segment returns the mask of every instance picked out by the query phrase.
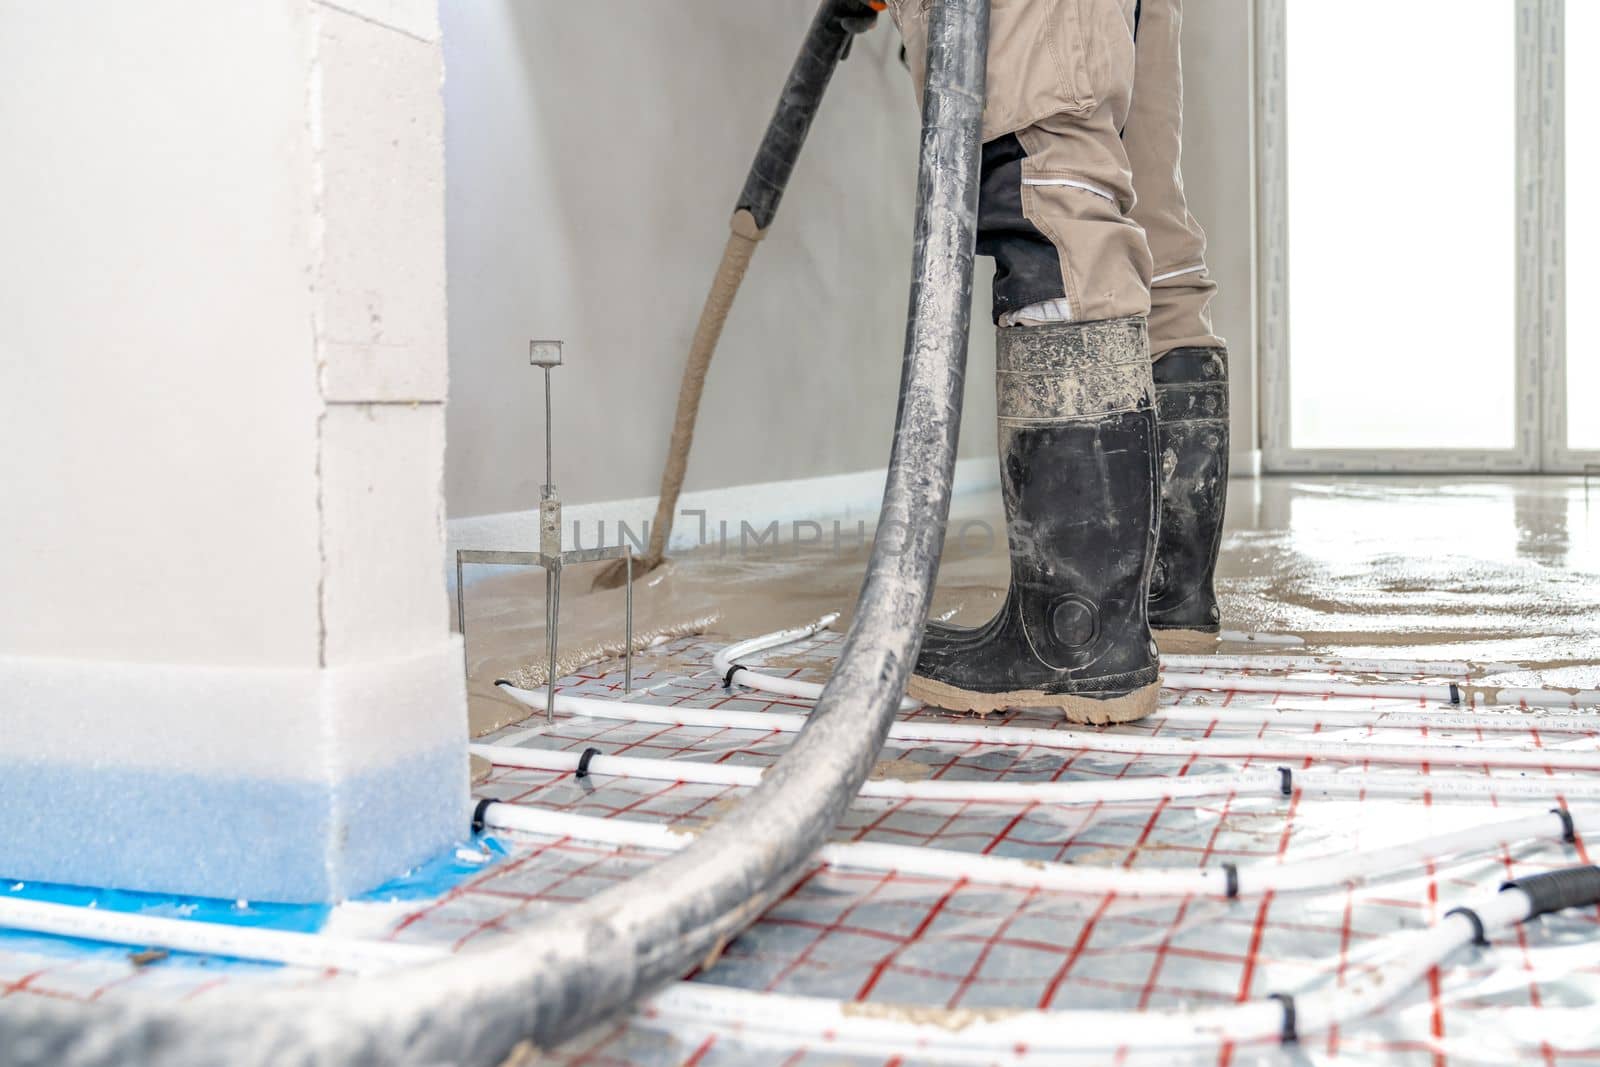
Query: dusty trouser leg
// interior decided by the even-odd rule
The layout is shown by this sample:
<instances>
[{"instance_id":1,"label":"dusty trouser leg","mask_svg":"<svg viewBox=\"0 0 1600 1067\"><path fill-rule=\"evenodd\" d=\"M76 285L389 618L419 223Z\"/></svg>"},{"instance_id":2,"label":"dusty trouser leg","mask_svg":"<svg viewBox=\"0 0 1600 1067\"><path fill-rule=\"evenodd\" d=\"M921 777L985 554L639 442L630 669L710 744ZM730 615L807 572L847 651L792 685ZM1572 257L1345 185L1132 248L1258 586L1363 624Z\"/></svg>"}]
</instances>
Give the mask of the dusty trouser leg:
<instances>
[{"instance_id":1,"label":"dusty trouser leg","mask_svg":"<svg viewBox=\"0 0 1600 1067\"><path fill-rule=\"evenodd\" d=\"M1150 252L1135 213L1133 171L1120 133L1129 120L1135 73L1133 18L1139 0L1011 0L992 9L978 250L996 259L994 318L1000 326L1147 316L1150 309ZM914 86L920 84L924 63L927 11L922 0L891 0L890 9L904 36Z\"/></svg>"},{"instance_id":2,"label":"dusty trouser leg","mask_svg":"<svg viewBox=\"0 0 1600 1067\"><path fill-rule=\"evenodd\" d=\"M1157 359L1176 347L1221 348L1224 342L1213 333L1209 306L1217 287L1206 265L1206 234L1188 209L1181 170L1183 88L1180 47L1182 0L1139 0L1136 45L1136 65L1132 100L1122 137L1138 198L1131 216L1145 232L1153 262L1150 321L1152 355Z\"/></svg>"},{"instance_id":3,"label":"dusty trouser leg","mask_svg":"<svg viewBox=\"0 0 1600 1067\"><path fill-rule=\"evenodd\" d=\"M1157 667L1146 603L1156 524L1156 432L1146 330L1150 260L1143 233L1132 218L1133 178L1120 135L1128 114L1134 73L1133 0L1031 0L993 8L978 251L994 257L999 441L1012 577L1004 607L986 625L972 629L930 627L910 688L912 696L947 707L986 711L1011 706L1055 706L1077 721L1104 722L1137 719L1156 707ZM905 34L914 75L919 68L921 31L917 0L903 0L895 14Z\"/></svg>"},{"instance_id":4,"label":"dusty trouser leg","mask_svg":"<svg viewBox=\"0 0 1600 1067\"><path fill-rule=\"evenodd\" d=\"M1161 525L1151 589L1150 623L1157 632L1215 634L1221 626L1213 582L1223 523L1229 452L1227 357L1224 341L1213 332L1209 308L1216 286L1205 264L1206 236L1187 207L1181 169L1183 93L1180 48L1182 0L1141 0L1138 15L1134 93L1124 138L1138 200L1131 215L1145 230L1153 260L1150 329L1157 397L1161 473Z\"/></svg>"}]
</instances>

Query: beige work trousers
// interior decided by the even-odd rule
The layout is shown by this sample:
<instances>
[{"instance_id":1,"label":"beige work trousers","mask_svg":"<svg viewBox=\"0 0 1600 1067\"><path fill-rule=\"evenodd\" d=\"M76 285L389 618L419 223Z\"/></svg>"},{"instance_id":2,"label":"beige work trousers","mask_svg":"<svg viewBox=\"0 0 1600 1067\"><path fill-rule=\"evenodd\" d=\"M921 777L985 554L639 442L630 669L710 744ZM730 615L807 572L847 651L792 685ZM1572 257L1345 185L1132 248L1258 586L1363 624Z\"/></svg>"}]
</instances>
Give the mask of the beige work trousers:
<instances>
[{"instance_id":1,"label":"beige work trousers","mask_svg":"<svg viewBox=\"0 0 1600 1067\"><path fill-rule=\"evenodd\" d=\"M1182 82L1180 51L1182 0L992 0L984 133L985 155L978 251L996 256L996 322L1087 321L1148 315L1152 354L1157 357L1177 347L1222 347L1212 328L1209 305L1216 287L1205 265L1206 236L1188 209L1181 172ZM890 0L891 13L902 32L918 94L924 80L929 0Z\"/></svg>"}]
</instances>

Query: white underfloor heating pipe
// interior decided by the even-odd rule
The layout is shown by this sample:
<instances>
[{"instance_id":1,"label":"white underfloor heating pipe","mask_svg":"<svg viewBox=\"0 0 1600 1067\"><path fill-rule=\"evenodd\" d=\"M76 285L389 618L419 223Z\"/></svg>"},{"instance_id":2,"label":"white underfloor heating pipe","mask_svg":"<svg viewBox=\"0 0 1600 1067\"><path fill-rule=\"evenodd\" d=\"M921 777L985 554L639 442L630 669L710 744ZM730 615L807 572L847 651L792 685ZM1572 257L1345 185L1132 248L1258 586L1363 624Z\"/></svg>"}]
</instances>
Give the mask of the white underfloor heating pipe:
<instances>
[{"instance_id":1,"label":"white underfloor heating pipe","mask_svg":"<svg viewBox=\"0 0 1600 1067\"><path fill-rule=\"evenodd\" d=\"M1287 795L1295 790L1318 797L1412 796L1425 792L1436 800L1531 800L1540 802L1600 800L1600 780L1585 778L1530 778L1432 774L1425 777L1371 774L1358 771L1322 772L1278 767L1178 776L1154 776L1068 781L992 781L873 778L865 782L860 797L942 803L992 803L1066 806L1092 804L1108 805L1207 797ZM589 774L658 781L745 787L758 784L764 768L684 759L660 759L504 745L474 744L470 751L497 766L565 773L581 770Z\"/></svg>"},{"instance_id":2,"label":"white underfloor heating pipe","mask_svg":"<svg viewBox=\"0 0 1600 1067\"><path fill-rule=\"evenodd\" d=\"M1254 644L1264 647L1300 647L1305 645L1304 639L1296 635L1272 633L1249 632L1223 629L1215 636L1218 643Z\"/></svg>"},{"instance_id":3,"label":"white underfloor heating pipe","mask_svg":"<svg viewBox=\"0 0 1600 1067\"><path fill-rule=\"evenodd\" d=\"M727 681L731 674L744 675L750 669L736 665L735 661L746 656L806 639L827 628L838 618L838 613L830 613L807 625L758 636L725 646L713 655L714 669ZM762 674L751 687L765 692L815 701L820 696L823 686L801 680ZM900 710L913 710L919 706L917 702L903 697Z\"/></svg>"},{"instance_id":4,"label":"white underfloor heating pipe","mask_svg":"<svg viewBox=\"0 0 1600 1067\"><path fill-rule=\"evenodd\" d=\"M1451 713L1411 712L1313 712L1285 709L1231 709L1211 715L1194 708L1165 708L1160 716L1166 720L1194 722L1225 718L1230 723L1305 725L1311 727L1374 726L1482 729L1492 731L1529 729L1532 723L1509 713L1458 716ZM1174 669L1162 681L1167 688L1249 692L1296 693L1322 696L1337 695L1327 682L1239 676L1205 668L1207 662L1220 669L1294 669L1295 657L1163 656L1162 665ZM765 692L815 700L821 685L788 678L779 678L741 666L734 672L737 659L808 638L827 628L838 617L831 613L806 626L759 636L727 646L713 656L714 667L725 679L732 670L736 683ZM1466 678L1472 665L1457 661L1392 661L1323 659L1311 666L1317 670L1358 670L1366 673L1453 674ZM1389 693L1384 686L1352 685L1346 695L1419 697L1425 689L1428 699L1451 701L1450 686L1406 686ZM1540 718L1536 728L1553 732L1600 732L1600 715L1573 714ZM1549 703L1572 698L1572 694L1550 690ZM919 705L907 700L901 706L907 711ZM1179 678L1180 684L1167 687L1167 678Z\"/></svg>"},{"instance_id":5,"label":"white underfloor heating pipe","mask_svg":"<svg viewBox=\"0 0 1600 1067\"><path fill-rule=\"evenodd\" d=\"M1379 710L1326 710L1306 708L1255 707L1225 707L1213 703L1164 706L1157 713L1141 722L1148 727L1163 724L1205 726L1214 723L1224 726L1291 726L1317 730L1344 729L1391 729L1600 735L1600 714L1573 712L1548 713Z\"/></svg>"},{"instance_id":6,"label":"white underfloor heating pipe","mask_svg":"<svg viewBox=\"0 0 1600 1067\"><path fill-rule=\"evenodd\" d=\"M1179 691L1228 691L1272 694L1401 699L1458 704L1465 698L1460 685L1453 683L1389 682L1365 682L1334 678L1324 680L1224 673L1220 662L1207 664L1208 656L1162 656L1161 688ZM759 636L725 646L713 656L713 666L726 684L734 683L763 692L814 700L821 694L821 684L767 674L739 664L739 659L816 635L837 619L837 614L829 614L808 625ZM1556 708L1600 707L1600 691L1523 688L1494 690L1495 702L1500 705ZM1328 661L1308 669L1356 669L1354 660L1348 668ZM1465 663L1413 665L1449 667L1453 673ZM913 701L903 700L903 711L919 706ZM1392 669L1413 664L1390 665Z\"/></svg>"},{"instance_id":7,"label":"white underfloor heating pipe","mask_svg":"<svg viewBox=\"0 0 1600 1067\"><path fill-rule=\"evenodd\" d=\"M701 1027L736 1036L739 1040L777 1047L804 1047L840 1054L902 1057L913 1061L956 1064L1010 1062L1048 1063L1087 1053L1113 1054L1115 1050L1158 1051L1302 1040L1336 1025L1370 1015L1399 998L1457 951L1477 941L1480 926L1488 939L1533 915L1535 905L1527 893L1515 887L1473 902L1472 915L1454 911L1426 930L1393 937L1392 950L1377 967L1334 987L1278 999L1260 999L1229 1007L1166 1011L945 1010L928 1006L865 1003L738 990L701 981L679 983L644 1004L645 1014L677 1027Z\"/></svg>"},{"instance_id":8,"label":"white underfloor heating pipe","mask_svg":"<svg viewBox=\"0 0 1600 1067\"><path fill-rule=\"evenodd\" d=\"M1600 750L1577 751L1550 747L1522 749L1465 745L1450 739L1432 738L1423 743L1401 745L1364 741L1318 741L1315 736L1280 738L1181 738L995 725L964 725L913 720L897 721L889 730L890 740L977 745L1032 746L1134 755L1206 758L1301 759L1392 764L1515 768L1535 770L1600 770ZM570 715L659 724L799 733L807 717L788 713L693 709L557 694L556 710ZM544 710L545 692L523 690L503 680L498 687L528 707Z\"/></svg>"},{"instance_id":9,"label":"white underfloor heating pipe","mask_svg":"<svg viewBox=\"0 0 1600 1067\"><path fill-rule=\"evenodd\" d=\"M435 946L365 940L112 911L106 909L35 901L11 896L0 896L0 928L122 945L149 947L222 957L366 973L440 959L445 951Z\"/></svg>"},{"instance_id":10,"label":"white underfloor heating pipe","mask_svg":"<svg viewBox=\"0 0 1600 1067\"><path fill-rule=\"evenodd\" d=\"M1521 669L1514 665L1494 663L1475 664L1468 661L1376 659L1324 655L1214 654L1186 654L1164 653L1160 657L1163 668L1183 672L1217 670L1308 672L1344 672L1362 674L1392 675L1409 678L1424 677L1466 681L1479 672L1503 672Z\"/></svg>"},{"instance_id":11,"label":"white underfloor heating pipe","mask_svg":"<svg viewBox=\"0 0 1600 1067\"><path fill-rule=\"evenodd\" d=\"M1177 691L1203 691L1346 697L1365 697L1376 699L1414 700L1452 704L1461 703L1461 688L1454 684L1403 682L1363 682L1332 678L1324 680L1224 673L1219 671L1202 671L1184 672L1164 670L1160 678L1161 688ZM754 685L758 682L741 671L738 680L741 684Z\"/></svg>"},{"instance_id":12,"label":"white underfloor heating pipe","mask_svg":"<svg viewBox=\"0 0 1600 1067\"><path fill-rule=\"evenodd\" d=\"M1179 691L1204 691L1371 698L1376 699L1412 699L1456 705L1480 695L1488 706L1572 709L1600 707L1600 690L1537 688L1469 687L1452 683L1376 683L1338 679L1311 679L1225 673L1218 671L1166 672L1161 675L1161 688ZM738 677L739 683L753 686L760 681L741 671Z\"/></svg>"},{"instance_id":13,"label":"white underfloor heating pipe","mask_svg":"<svg viewBox=\"0 0 1600 1067\"><path fill-rule=\"evenodd\" d=\"M1177 689L1435 700L1453 704L1460 696L1450 685L1336 683L1329 681L1221 674L1222 669L1295 669L1295 657L1227 657L1163 655L1163 687ZM1507 713L1457 717L1449 713L1401 712L1366 712L1315 713L1274 709L1229 709L1225 716L1230 723L1296 723L1314 727L1375 725L1524 731L1530 723ZM726 646L713 656L714 669L725 679L762 691L814 701L822 686L792 678L780 678L736 664L740 658L815 636L838 618L830 613L807 625L755 637ZM1366 673L1451 674L1467 678L1472 665L1458 661L1390 661L1323 658L1310 666L1315 670L1356 670ZM1538 728L1556 732L1600 732L1600 715L1574 714L1541 718ZM1537 694L1529 706L1558 706L1578 698L1564 690L1516 690L1503 693ZM1201 711L1185 708L1167 708L1162 716L1170 721L1200 721ZM916 702L902 701L902 710L914 709Z\"/></svg>"},{"instance_id":14,"label":"white underfloor heating pipe","mask_svg":"<svg viewBox=\"0 0 1600 1067\"><path fill-rule=\"evenodd\" d=\"M817 858L823 865L863 871L892 872L1024 889L1140 897L1254 897L1266 893L1316 892L1360 884L1370 877L1401 874L1424 862L1546 839L1561 841L1568 837L1567 817L1580 834L1596 829L1597 809L1585 808L1549 812L1470 827L1384 847L1290 863L1222 864L1210 869L1134 869L1031 860L927 847L867 842L830 843L822 847ZM480 813L484 826L616 846L674 851L687 846L696 834L657 823L581 815L518 804L492 803Z\"/></svg>"},{"instance_id":15,"label":"white underfloor heating pipe","mask_svg":"<svg viewBox=\"0 0 1600 1067\"><path fill-rule=\"evenodd\" d=\"M1281 792L1283 777L1276 768L1225 775L1199 775L1192 777L1063 782L869 779L858 795L870 798L949 802L1076 805L1090 803L1114 803L1227 795L1270 795ZM650 780L750 787L758 784L764 771L761 767L690 760L594 755L583 768L590 774ZM495 765L558 772L578 771L584 753L503 745L474 744L470 751Z\"/></svg>"}]
</instances>

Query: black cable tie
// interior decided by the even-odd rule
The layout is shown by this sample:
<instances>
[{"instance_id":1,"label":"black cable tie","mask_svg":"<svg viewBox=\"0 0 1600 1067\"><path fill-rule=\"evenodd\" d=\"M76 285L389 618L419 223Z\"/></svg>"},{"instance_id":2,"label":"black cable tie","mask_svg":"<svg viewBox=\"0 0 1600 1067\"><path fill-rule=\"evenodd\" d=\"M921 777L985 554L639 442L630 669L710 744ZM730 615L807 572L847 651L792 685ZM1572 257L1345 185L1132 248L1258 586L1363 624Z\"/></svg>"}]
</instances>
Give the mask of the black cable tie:
<instances>
[{"instance_id":1,"label":"black cable tie","mask_svg":"<svg viewBox=\"0 0 1600 1067\"><path fill-rule=\"evenodd\" d=\"M1563 824L1563 842L1571 844L1576 843L1577 837L1575 822L1569 810L1563 807L1550 808L1552 814L1556 814Z\"/></svg>"},{"instance_id":2,"label":"black cable tie","mask_svg":"<svg viewBox=\"0 0 1600 1067\"><path fill-rule=\"evenodd\" d=\"M575 777L580 779L586 777L589 773L589 765L591 760L596 756L602 754L599 749L592 747L588 747L582 754L576 768Z\"/></svg>"},{"instance_id":3,"label":"black cable tie","mask_svg":"<svg viewBox=\"0 0 1600 1067\"><path fill-rule=\"evenodd\" d=\"M471 826L472 833L481 833L485 828L485 818L488 807L496 802L488 797L480 800L476 806L472 817Z\"/></svg>"},{"instance_id":4,"label":"black cable tie","mask_svg":"<svg viewBox=\"0 0 1600 1067\"><path fill-rule=\"evenodd\" d=\"M1239 894L1239 874L1237 866L1232 863L1225 863L1220 866L1224 872L1226 880L1225 887L1225 895L1227 899L1236 899Z\"/></svg>"},{"instance_id":5,"label":"black cable tie","mask_svg":"<svg viewBox=\"0 0 1600 1067\"><path fill-rule=\"evenodd\" d=\"M1486 935L1485 927L1480 917L1473 909L1465 907L1456 907L1445 913L1445 919L1458 914L1465 916L1473 926L1472 944L1482 947L1488 947L1490 943Z\"/></svg>"},{"instance_id":6,"label":"black cable tie","mask_svg":"<svg viewBox=\"0 0 1600 1067\"><path fill-rule=\"evenodd\" d=\"M1293 772L1291 768L1286 766L1280 766L1278 769L1281 776L1281 794L1286 797L1292 796L1293 790Z\"/></svg>"},{"instance_id":7,"label":"black cable tie","mask_svg":"<svg viewBox=\"0 0 1600 1067\"><path fill-rule=\"evenodd\" d=\"M1276 1000L1281 1004L1283 1011L1280 1039L1282 1046L1296 1045L1299 1041L1297 1011L1295 999L1292 994L1282 993L1273 993L1267 999Z\"/></svg>"},{"instance_id":8,"label":"black cable tie","mask_svg":"<svg viewBox=\"0 0 1600 1067\"><path fill-rule=\"evenodd\" d=\"M1459 686L1455 683L1449 683L1450 704L1459 706L1462 702L1462 696Z\"/></svg>"},{"instance_id":9,"label":"black cable tie","mask_svg":"<svg viewBox=\"0 0 1600 1067\"><path fill-rule=\"evenodd\" d=\"M747 669L739 664L734 664L729 669L724 676L722 682L724 689L731 689L732 685L732 680L737 671Z\"/></svg>"}]
</instances>

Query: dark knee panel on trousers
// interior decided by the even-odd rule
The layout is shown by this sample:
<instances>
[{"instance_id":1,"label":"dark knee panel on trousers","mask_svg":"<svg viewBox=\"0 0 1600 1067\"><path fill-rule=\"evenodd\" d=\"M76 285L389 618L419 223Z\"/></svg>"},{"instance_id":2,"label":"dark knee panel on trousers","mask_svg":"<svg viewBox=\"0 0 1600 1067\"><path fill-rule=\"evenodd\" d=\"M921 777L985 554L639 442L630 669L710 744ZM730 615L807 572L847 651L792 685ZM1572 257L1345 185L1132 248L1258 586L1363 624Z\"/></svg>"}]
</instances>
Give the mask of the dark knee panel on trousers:
<instances>
[{"instance_id":1,"label":"dark knee panel on trousers","mask_svg":"<svg viewBox=\"0 0 1600 1067\"><path fill-rule=\"evenodd\" d=\"M1038 303L1065 297L1061 259L1053 244L1022 212L1022 163L1027 154L1015 134L1008 134L983 145L977 248L978 255L992 256L996 262L993 290L993 319L997 323L1004 314Z\"/></svg>"}]
</instances>

